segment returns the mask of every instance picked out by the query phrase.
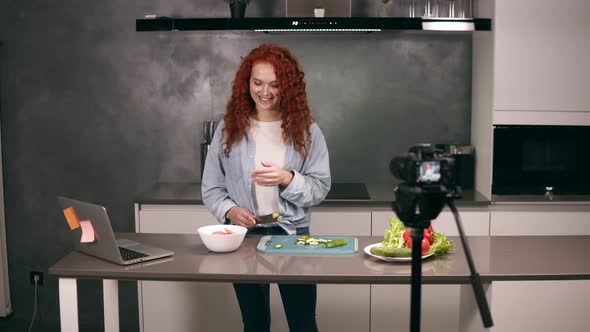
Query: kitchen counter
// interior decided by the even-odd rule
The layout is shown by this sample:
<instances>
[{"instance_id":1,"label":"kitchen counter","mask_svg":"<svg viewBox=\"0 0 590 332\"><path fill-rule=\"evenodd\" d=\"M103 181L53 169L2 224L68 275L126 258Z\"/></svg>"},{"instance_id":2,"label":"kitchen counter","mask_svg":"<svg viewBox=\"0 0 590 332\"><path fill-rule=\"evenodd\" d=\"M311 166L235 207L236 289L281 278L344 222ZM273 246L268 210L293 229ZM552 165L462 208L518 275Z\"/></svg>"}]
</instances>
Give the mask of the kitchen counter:
<instances>
[{"instance_id":1,"label":"kitchen counter","mask_svg":"<svg viewBox=\"0 0 590 332\"><path fill-rule=\"evenodd\" d=\"M137 233L122 233L118 235L175 251L175 256L123 267L79 252L72 251L49 268L49 275L59 277L60 323L63 330L78 331L78 308L77 279L102 279L105 331L119 331L118 280L142 280L143 291L148 284L156 288L147 296L148 304L172 306L172 320L153 330L162 330L162 327L175 330L191 330L196 324L221 324L213 318L213 323L201 322L206 319L189 320L192 323L183 329L177 318L201 312L194 303L204 303L210 306L211 297L216 297L216 303L224 303L226 308L234 308L232 313L222 315L231 327L223 330L239 330L239 316L233 296L230 295L232 282L259 282L317 283L322 295L317 315L330 321L343 312L360 313L360 315L352 314L353 319L361 319L362 330L369 331L369 326L386 326L407 320L409 300L406 290L411 280L411 264L385 262L365 254L363 250L367 245L380 242L382 237L359 236L359 252L349 255L325 256L262 254L254 248L261 237L246 237L240 249L230 253L209 253L196 234L137 234ZM467 237L474 263L481 278L495 325L492 332L569 330L568 331L585 331L587 294L590 289L590 236L496 236ZM439 258L437 255L422 261L424 325L435 326L437 330L462 332L489 331L482 327L470 284L469 269L460 243L455 236L456 248ZM209 296L192 290L196 285L183 281L204 282L203 287L214 290ZM454 317L459 321L448 328L441 328L440 317ZM543 301L531 302L530 294L536 294ZM336 308L336 311L326 311L322 303L329 301L329 308ZM167 296L172 289L182 292L172 292L172 299ZM180 316L176 314L184 308L187 310ZM340 310L342 304L351 311ZM170 288L173 285L182 285L182 288ZM203 295L202 302L194 302ZM338 330L347 330L338 325Z\"/></svg>"},{"instance_id":2,"label":"kitchen counter","mask_svg":"<svg viewBox=\"0 0 590 332\"><path fill-rule=\"evenodd\" d=\"M511 204L590 204L590 195L554 195L550 196L538 195L492 195L492 198L490 204L496 205Z\"/></svg>"},{"instance_id":3,"label":"kitchen counter","mask_svg":"<svg viewBox=\"0 0 590 332\"><path fill-rule=\"evenodd\" d=\"M135 203L144 204L194 204L199 205L203 204L201 196L200 183L158 183L136 197L135 198ZM390 208L393 196L393 184L365 184L370 197L369 199L326 199L318 206L357 207L385 207ZM462 206L485 207L489 205L490 201L479 192L472 190L465 190L462 198L455 201L456 206ZM333 188L339 184L333 183Z\"/></svg>"},{"instance_id":4,"label":"kitchen counter","mask_svg":"<svg viewBox=\"0 0 590 332\"><path fill-rule=\"evenodd\" d=\"M347 283L339 292L353 291L357 287L351 284L371 284L371 304L375 308L370 315L377 315L380 308L392 308L393 313L381 310L381 317L391 317L409 306L407 296L394 303L391 297L378 301L380 293L407 294L394 284L404 287L411 282L411 264L385 262L365 254L362 249L369 244L380 242L382 237L359 236L359 252L350 255L318 256L263 254L255 250L260 237L245 237L243 245L234 252L221 254L209 252L197 235L120 233L119 236L173 250L174 256L144 263L122 266L74 251L69 253L49 268L49 275L59 278L60 323L63 330L78 331L77 279L102 279L105 331L119 331L119 280L166 281L166 285L174 284L167 281L209 282L208 287L238 282L262 282L315 283L334 288ZM563 326L568 331L583 331L587 324L580 318L584 316L590 277L590 246L590 236L511 236L507 237L468 237L474 262L482 280L494 322L493 331L515 331L513 326L538 327L538 322L553 327ZM447 287L451 284L461 284L460 288L453 288L461 302L448 307L457 309L459 322L456 331L484 331L473 297L468 268L460 242L454 238L457 247L446 255L424 259L422 266L422 283ZM360 299L355 311L369 312L369 304ZM544 299L542 307L530 302L531 292ZM429 313L427 305L424 324L432 314L439 319L438 311ZM450 293L436 303L444 303L446 310ZM371 324L384 323L376 316L372 316ZM543 330L523 328L522 331ZM422 299L428 304L428 295ZM429 290L432 297L433 288L424 288ZM403 315L393 316L399 320ZM571 325L562 326L564 321ZM546 331L560 330L551 328Z\"/></svg>"},{"instance_id":5,"label":"kitchen counter","mask_svg":"<svg viewBox=\"0 0 590 332\"><path fill-rule=\"evenodd\" d=\"M209 252L197 235L121 233L122 237L151 244L174 251L174 256L154 261L127 266L121 266L74 251L67 255L49 269L49 274L62 278L76 278L218 282L255 282L330 283L361 284L365 283L382 284L409 283L411 274L410 264L385 262L366 255L363 250L365 246L382 241L383 237L359 237L359 251L351 255L323 255L311 256L297 255L261 254L255 250L260 236L247 236L238 251L220 254ZM468 237L474 262L483 282L504 281L553 280L573 280L590 279L590 245L590 236L557 236L499 237ZM427 284L466 284L470 282L469 271L460 241L455 237L448 237L455 241L456 247L447 255L426 259L423 263L423 282Z\"/></svg>"}]
</instances>

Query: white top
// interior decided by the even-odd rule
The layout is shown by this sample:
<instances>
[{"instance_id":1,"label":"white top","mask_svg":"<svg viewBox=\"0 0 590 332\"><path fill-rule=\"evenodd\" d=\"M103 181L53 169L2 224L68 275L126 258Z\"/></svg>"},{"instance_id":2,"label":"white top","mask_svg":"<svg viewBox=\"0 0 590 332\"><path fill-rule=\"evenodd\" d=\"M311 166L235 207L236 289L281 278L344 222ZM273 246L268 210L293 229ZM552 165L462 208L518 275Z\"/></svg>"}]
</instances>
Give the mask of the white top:
<instances>
[{"instance_id":1,"label":"white top","mask_svg":"<svg viewBox=\"0 0 590 332\"><path fill-rule=\"evenodd\" d=\"M254 169L262 168L262 162L271 162L282 168L284 167L287 147L282 138L281 120L270 122L263 122L251 119L250 124L249 135L253 138L255 149L255 162ZM255 214L261 216L270 214L279 210L278 200L279 194L279 190L278 186L272 186L270 187L257 185L252 181L252 190L254 205L256 210Z\"/></svg>"}]
</instances>

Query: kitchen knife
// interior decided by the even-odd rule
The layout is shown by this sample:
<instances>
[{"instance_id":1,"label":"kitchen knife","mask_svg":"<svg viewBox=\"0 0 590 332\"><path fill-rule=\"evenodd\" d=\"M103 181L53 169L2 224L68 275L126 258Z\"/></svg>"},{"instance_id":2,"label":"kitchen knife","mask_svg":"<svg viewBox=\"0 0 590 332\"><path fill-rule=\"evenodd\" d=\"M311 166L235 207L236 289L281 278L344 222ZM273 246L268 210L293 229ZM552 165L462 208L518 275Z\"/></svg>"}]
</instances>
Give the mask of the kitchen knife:
<instances>
[{"instance_id":1,"label":"kitchen knife","mask_svg":"<svg viewBox=\"0 0 590 332\"><path fill-rule=\"evenodd\" d=\"M204 121L203 124L203 143L208 144L210 143L209 138L210 134L209 131L210 130L209 121Z\"/></svg>"},{"instance_id":2,"label":"kitchen knife","mask_svg":"<svg viewBox=\"0 0 590 332\"><path fill-rule=\"evenodd\" d=\"M259 224L273 223L274 222L280 221L284 218L281 215L275 212L275 213L270 214L262 216L259 216L255 217L256 223Z\"/></svg>"},{"instance_id":3,"label":"kitchen knife","mask_svg":"<svg viewBox=\"0 0 590 332\"><path fill-rule=\"evenodd\" d=\"M208 138L208 142L211 143L215 132L216 126L217 125L215 121L210 121L209 123Z\"/></svg>"}]
</instances>

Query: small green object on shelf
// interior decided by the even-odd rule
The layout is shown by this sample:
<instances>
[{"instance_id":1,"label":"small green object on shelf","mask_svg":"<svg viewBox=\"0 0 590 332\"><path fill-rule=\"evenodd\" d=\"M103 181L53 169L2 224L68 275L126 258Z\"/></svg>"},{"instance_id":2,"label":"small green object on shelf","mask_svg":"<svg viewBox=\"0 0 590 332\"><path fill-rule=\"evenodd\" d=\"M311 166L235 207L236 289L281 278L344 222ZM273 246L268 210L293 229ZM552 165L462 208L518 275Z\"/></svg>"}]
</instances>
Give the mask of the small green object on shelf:
<instances>
[{"instance_id":1,"label":"small green object on shelf","mask_svg":"<svg viewBox=\"0 0 590 332\"><path fill-rule=\"evenodd\" d=\"M278 249L282 248L282 244L277 244L274 246L277 250Z\"/></svg>"}]
</instances>

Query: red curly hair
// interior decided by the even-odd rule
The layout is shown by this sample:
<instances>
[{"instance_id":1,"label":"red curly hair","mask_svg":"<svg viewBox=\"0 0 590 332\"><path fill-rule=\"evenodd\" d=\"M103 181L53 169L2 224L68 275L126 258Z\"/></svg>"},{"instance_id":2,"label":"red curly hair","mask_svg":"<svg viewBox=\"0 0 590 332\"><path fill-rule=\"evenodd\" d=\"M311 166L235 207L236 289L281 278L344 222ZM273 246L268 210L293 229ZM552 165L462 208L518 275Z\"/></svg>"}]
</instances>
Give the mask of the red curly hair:
<instances>
[{"instance_id":1,"label":"red curly hair","mask_svg":"<svg viewBox=\"0 0 590 332\"><path fill-rule=\"evenodd\" d=\"M290 137L296 151L305 157L309 145L310 127L313 122L308 105L306 94L306 84L304 80L304 75L295 56L288 49L272 44L263 44L250 52L243 60L235 76L232 86L232 94L227 106L227 110L224 116L225 126L223 130L225 141L224 155L228 157L234 144L239 143L249 128L251 115L256 112L255 104L250 95L249 85L253 64L260 62L267 62L273 66L277 80L279 100L279 106L282 122L282 136L285 143Z\"/></svg>"}]
</instances>

